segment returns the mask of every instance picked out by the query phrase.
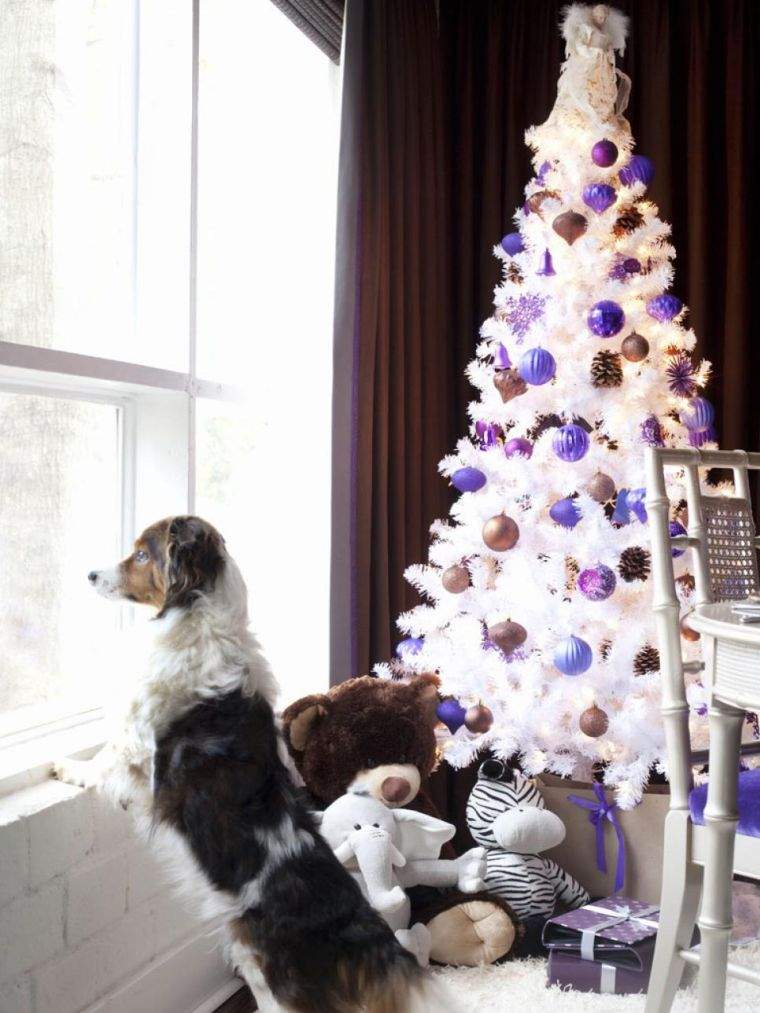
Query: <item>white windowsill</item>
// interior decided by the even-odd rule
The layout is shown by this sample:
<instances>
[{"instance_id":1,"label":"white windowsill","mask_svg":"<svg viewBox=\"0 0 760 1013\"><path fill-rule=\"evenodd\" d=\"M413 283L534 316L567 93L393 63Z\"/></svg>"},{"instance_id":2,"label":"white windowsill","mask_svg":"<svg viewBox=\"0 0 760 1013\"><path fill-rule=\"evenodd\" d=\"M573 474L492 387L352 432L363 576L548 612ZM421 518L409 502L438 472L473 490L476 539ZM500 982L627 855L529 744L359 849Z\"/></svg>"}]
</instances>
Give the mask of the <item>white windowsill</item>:
<instances>
[{"instance_id":1,"label":"white windowsill","mask_svg":"<svg viewBox=\"0 0 760 1013\"><path fill-rule=\"evenodd\" d=\"M60 729L40 737L4 748L0 752L0 798L4 797L41 783L51 777L54 761L64 757L87 759L94 755L104 744L107 736L105 719L101 718Z\"/></svg>"}]
</instances>

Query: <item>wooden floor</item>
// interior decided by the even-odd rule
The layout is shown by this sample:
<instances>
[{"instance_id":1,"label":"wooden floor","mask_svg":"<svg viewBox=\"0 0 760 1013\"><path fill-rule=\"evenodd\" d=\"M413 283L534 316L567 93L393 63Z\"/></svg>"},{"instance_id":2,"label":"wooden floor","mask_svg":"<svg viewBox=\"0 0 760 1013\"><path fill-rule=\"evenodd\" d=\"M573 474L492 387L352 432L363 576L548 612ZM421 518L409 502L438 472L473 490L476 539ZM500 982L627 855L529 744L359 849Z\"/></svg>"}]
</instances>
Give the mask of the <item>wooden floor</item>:
<instances>
[{"instance_id":1,"label":"wooden floor","mask_svg":"<svg viewBox=\"0 0 760 1013\"><path fill-rule=\"evenodd\" d=\"M255 1002L248 988L244 985L240 990L225 1002L217 1009L216 1013L254 1013L256 1006Z\"/></svg>"}]
</instances>

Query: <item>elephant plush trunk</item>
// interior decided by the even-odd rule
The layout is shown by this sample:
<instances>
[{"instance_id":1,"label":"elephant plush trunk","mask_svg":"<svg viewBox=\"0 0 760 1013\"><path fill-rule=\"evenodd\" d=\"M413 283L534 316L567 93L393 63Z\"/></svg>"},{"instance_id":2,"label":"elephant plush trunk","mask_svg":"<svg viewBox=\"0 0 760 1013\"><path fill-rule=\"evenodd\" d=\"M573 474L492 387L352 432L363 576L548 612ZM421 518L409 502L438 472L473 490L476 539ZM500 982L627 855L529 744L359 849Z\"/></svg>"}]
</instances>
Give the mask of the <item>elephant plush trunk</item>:
<instances>
[{"instance_id":1,"label":"elephant plush trunk","mask_svg":"<svg viewBox=\"0 0 760 1013\"><path fill-rule=\"evenodd\" d=\"M369 902L377 911L387 918L408 905L408 899L398 883L393 865L403 865L405 861L394 845L387 831L381 828L363 827L351 834L350 840L359 868L364 880Z\"/></svg>"}]
</instances>

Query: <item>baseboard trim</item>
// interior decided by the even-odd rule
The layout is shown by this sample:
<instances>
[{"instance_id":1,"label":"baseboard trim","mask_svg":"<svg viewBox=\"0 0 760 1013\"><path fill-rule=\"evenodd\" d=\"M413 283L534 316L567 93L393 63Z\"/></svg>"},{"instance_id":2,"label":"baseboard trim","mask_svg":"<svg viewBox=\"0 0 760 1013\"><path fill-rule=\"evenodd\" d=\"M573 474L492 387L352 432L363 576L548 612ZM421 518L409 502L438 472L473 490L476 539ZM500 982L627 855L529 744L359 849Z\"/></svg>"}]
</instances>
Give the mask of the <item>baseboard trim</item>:
<instances>
[{"instance_id":1,"label":"baseboard trim","mask_svg":"<svg viewBox=\"0 0 760 1013\"><path fill-rule=\"evenodd\" d=\"M193 1010L192 1013L214 1013L225 1002L238 992L243 986L243 982L238 977L232 977L227 983L219 988L202 1003Z\"/></svg>"}]
</instances>

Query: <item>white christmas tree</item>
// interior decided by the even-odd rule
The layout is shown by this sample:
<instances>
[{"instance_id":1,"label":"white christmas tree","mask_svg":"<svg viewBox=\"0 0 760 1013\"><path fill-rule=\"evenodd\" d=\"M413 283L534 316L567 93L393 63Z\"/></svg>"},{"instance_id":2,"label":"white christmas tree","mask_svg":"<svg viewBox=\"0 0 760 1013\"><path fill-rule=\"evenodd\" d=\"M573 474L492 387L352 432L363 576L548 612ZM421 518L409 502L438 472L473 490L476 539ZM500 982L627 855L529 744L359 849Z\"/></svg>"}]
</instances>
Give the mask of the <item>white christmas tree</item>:
<instances>
[{"instance_id":1,"label":"white christmas tree","mask_svg":"<svg viewBox=\"0 0 760 1013\"><path fill-rule=\"evenodd\" d=\"M631 81L615 67L615 51L624 51L627 18L606 6L572 5L561 24L567 47L555 105L547 122L526 132L537 176L526 186L524 206L514 215L517 228L494 249L503 264L503 280L495 290L495 314L481 327L481 342L467 372L480 397L470 405L471 432L439 466L461 493L447 522L434 523L428 564L411 566L406 576L429 602L399 617L399 628L410 636L398 648L405 670L439 672L445 698L439 709L445 758L460 767L485 748L506 759L516 754L529 775L545 771L588 778L599 767L623 808L636 804L653 766L662 770L664 743L660 713L659 665L651 606L643 450L646 445L703 446L714 440L712 406L698 394L708 379L709 364L692 362L695 335L681 324L687 310L669 290L673 274L669 229L646 194L654 169L648 158L632 154L633 138L624 115ZM676 475L668 490L675 505L683 496ZM697 683L689 691L696 712L703 702ZM398 664L376 666L380 676L397 674ZM689 582L681 581L685 609L689 603ZM675 509L672 532L682 531Z\"/></svg>"}]
</instances>

